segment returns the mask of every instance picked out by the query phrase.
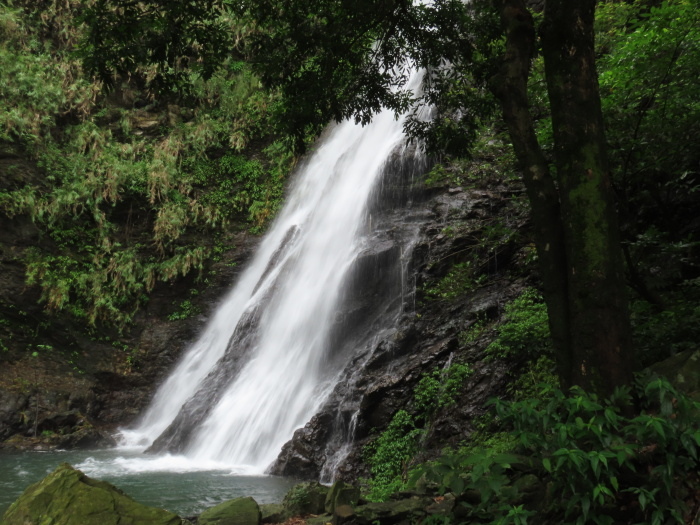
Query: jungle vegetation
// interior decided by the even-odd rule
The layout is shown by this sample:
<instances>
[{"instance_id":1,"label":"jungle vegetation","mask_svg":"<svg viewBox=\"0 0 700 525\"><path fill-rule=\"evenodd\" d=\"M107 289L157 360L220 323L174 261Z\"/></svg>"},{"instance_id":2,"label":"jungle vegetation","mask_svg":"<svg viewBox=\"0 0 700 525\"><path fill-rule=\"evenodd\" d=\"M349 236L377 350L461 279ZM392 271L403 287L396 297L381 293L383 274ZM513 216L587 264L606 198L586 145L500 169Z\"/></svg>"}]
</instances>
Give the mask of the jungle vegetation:
<instances>
[{"instance_id":1,"label":"jungle vegetation","mask_svg":"<svg viewBox=\"0 0 700 525\"><path fill-rule=\"evenodd\" d=\"M155 284L200 268L217 250L197 245L197 233L233 221L260 231L279 205L284 177L295 157L329 120L351 117L366 123L381 106L403 111L425 103L435 107L431 125L413 118L407 127L448 169L474 154L484 129L509 143L529 198L532 240L536 246L541 290L530 290L509 306L503 327L480 326L497 336L488 350L496 358L521 356L529 377L516 379L508 401L497 403L483 422L483 435L433 462L416 463L422 436L437 412L451 406L451 394L471 372L467 364L425 373L407 410L400 411L366 451L371 477L367 484L374 499L387 499L394 490L428 482L462 502L460 520L487 523L683 523L697 504L698 404L661 379L633 375L633 371L674 354L696 349L700 334L700 149L700 5L697 0L545 0L543 12L519 0L474 1L438 0L427 6L403 0L317 1L276 0L191 2L96 0L84 2L16 1L2 6L0 142L6 157L26 159L7 172L0 196L0 208L8 219L27 213L51 241L51 249L26 251L27 281L41 287L44 304L90 322L126 326ZM434 301L451 301L463 291L463 267L428 291ZM426 67L426 86L418 99L402 89L408 67Z\"/></svg>"},{"instance_id":2,"label":"jungle vegetation","mask_svg":"<svg viewBox=\"0 0 700 525\"><path fill-rule=\"evenodd\" d=\"M188 6L175 7L153 0L136 7L130 2L116 0L96 3L86 16L90 29L83 48L91 68L104 80L140 64L156 65L152 86L184 93L190 89L181 72L182 63L207 64L207 53L217 56L232 47L231 34L221 28L227 17L235 17L250 33L240 40L244 52L265 85L280 92L275 120L302 150L306 139L330 119L353 118L366 123L381 106L403 112L424 104L433 104L438 116L429 124L412 118L407 127L414 137L424 138L433 150L468 156L480 125L496 119L509 136L529 198L533 231L558 373L562 383L610 395L617 386L630 385L637 355L632 341L626 274L639 289L646 288L632 253L637 234L620 213L631 193L630 186L658 184L658 159L641 152L642 133L656 134L650 123L660 126L684 115L683 136L663 142L674 152L698 135L692 120L696 104L678 95L674 85L688 85L694 73L693 57L697 52L697 24L694 1L651 3L547 0L544 10L528 7L523 0L482 1L466 4L456 0L439 0L425 5L404 0L347 2L332 0L311 3L276 0L202 3L193 14ZM403 89L409 67L426 67L425 90L417 98ZM684 147L682 172L674 168L675 177L696 188L697 158ZM133 18L148 26L147 36L120 32L120 20ZM217 27L204 41L197 41L198 31L213 24ZM640 66L636 55L650 53L655 53ZM596 45L596 10L600 37ZM213 74L206 66L201 74Z\"/></svg>"}]
</instances>

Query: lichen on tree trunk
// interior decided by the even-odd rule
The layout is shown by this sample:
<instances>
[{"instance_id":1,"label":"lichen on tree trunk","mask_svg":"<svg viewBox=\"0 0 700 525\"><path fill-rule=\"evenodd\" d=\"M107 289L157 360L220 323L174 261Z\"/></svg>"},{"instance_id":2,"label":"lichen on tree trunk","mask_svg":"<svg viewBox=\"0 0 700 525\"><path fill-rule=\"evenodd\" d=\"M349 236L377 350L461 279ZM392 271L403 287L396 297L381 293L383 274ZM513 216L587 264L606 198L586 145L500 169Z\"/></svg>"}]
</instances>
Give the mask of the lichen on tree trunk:
<instances>
[{"instance_id":1,"label":"lichen on tree trunk","mask_svg":"<svg viewBox=\"0 0 700 525\"><path fill-rule=\"evenodd\" d=\"M634 366L617 219L607 162L604 130L595 64L593 27L595 0L546 0L542 31L543 52L555 143L556 184L537 141L527 99L527 81L535 44L535 31L532 17L522 0L495 0L506 38L506 50L501 71L493 84L521 166L531 205L534 230L558 369L564 387L577 385L607 395L616 387L631 383Z\"/></svg>"}]
</instances>

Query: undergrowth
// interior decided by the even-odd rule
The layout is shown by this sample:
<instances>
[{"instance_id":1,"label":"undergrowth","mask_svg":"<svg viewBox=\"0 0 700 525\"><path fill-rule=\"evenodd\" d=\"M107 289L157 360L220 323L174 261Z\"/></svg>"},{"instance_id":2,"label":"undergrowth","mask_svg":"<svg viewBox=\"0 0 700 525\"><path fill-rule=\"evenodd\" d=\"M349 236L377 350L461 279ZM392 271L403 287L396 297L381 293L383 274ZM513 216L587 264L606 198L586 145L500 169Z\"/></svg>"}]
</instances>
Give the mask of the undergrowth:
<instances>
[{"instance_id":1,"label":"undergrowth","mask_svg":"<svg viewBox=\"0 0 700 525\"><path fill-rule=\"evenodd\" d=\"M440 493L453 493L460 503L455 511L460 521L477 519L480 523L499 524L554 523L568 525L638 523L654 525L684 523L690 509L685 500L692 500L698 480L698 451L700 447L700 425L696 419L700 404L678 392L667 381L657 378L639 380L633 388L620 389L608 399L601 399L576 387L567 393L551 388L544 399L526 399L514 402L494 401L500 423L515 441L510 452L488 448L450 453L433 462L422 465L414 470L411 477L412 485L421 480L433 483Z\"/></svg>"},{"instance_id":2,"label":"undergrowth","mask_svg":"<svg viewBox=\"0 0 700 525\"><path fill-rule=\"evenodd\" d=\"M412 411L398 410L386 429L377 436L363 451L366 461L370 467L371 477L367 482L369 490L367 497L373 501L383 501L393 493L405 487L409 470L414 464L414 457L420 449L421 440L428 430L437 411L453 405L465 381L473 372L468 364L455 363L443 368L437 368L423 375L414 390Z\"/></svg>"}]
</instances>

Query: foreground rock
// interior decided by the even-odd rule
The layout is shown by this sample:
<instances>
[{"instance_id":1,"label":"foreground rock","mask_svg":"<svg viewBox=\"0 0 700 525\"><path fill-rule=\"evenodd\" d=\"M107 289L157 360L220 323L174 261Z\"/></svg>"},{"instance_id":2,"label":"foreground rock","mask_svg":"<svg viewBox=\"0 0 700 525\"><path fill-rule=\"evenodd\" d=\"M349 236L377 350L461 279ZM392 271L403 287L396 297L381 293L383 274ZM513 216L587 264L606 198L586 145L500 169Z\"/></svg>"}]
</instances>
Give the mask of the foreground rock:
<instances>
[{"instance_id":1,"label":"foreground rock","mask_svg":"<svg viewBox=\"0 0 700 525\"><path fill-rule=\"evenodd\" d=\"M198 525L259 525L261 522L261 511L256 501L250 497L244 497L224 502L203 512L198 519Z\"/></svg>"},{"instance_id":2,"label":"foreground rock","mask_svg":"<svg viewBox=\"0 0 700 525\"><path fill-rule=\"evenodd\" d=\"M178 516L165 510L150 507L140 504L109 483L90 478L81 472L64 463L44 479L28 488L10 507L0 521L4 525L181 525L182 521Z\"/></svg>"},{"instance_id":3,"label":"foreground rock","mask_svg":"<svg viewBox=\"0 0 700 525\"><path fill-rule=\"evenodd\" d=\"M285 510L289 516L320 515L324 513L327 496L328 496L329 488L317 482L305 482L296 485L287 493L282 503Z\"/></svg>"}]
</instances>

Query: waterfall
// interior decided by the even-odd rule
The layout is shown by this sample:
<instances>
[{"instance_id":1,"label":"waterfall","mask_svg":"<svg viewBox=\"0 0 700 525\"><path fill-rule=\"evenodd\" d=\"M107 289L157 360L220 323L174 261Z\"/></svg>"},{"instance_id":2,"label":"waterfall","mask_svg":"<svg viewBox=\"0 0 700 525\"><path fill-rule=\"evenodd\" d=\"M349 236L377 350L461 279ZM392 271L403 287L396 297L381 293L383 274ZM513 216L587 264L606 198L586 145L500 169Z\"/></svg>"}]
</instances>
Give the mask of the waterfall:
<instances>
[{"instance_id":1,"label":"waterfall","mask_svg":"<svg viewBox=\"0 0 700 525\"><path fill-rule=\"evenodd\" d=\"M371 215L370 204L379 187L386 165L406 148L403 132L404 117L396 118L392 112L384 110L364 128L348 120L332 127L298 171L285 205L246 270L221 304L198 340L190 348L157 393L137 428L123 431L127 444L149 447L151 451L180 453L200 463L217 462L237 467L251 473L262 473L276 458L285 442L319 410L333 389L351 356L337 354L338 309L350 293L347 288L376 221ZM414 73L406 87L418 91L422 74Z\"/></svg>"}]
</instances>

